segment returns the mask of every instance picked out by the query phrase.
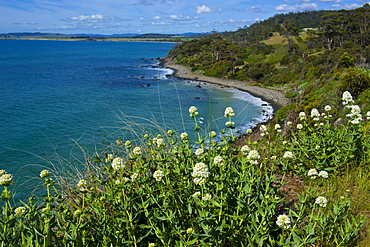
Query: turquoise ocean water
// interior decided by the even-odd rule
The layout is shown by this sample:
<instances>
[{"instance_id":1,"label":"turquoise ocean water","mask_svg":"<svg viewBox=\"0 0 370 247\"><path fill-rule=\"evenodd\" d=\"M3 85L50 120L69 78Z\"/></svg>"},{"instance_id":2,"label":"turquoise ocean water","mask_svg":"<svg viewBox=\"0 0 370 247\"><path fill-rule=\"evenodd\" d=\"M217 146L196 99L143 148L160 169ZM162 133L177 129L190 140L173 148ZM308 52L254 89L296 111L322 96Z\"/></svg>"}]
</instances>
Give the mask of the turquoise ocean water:
<instances>
[{"instance_id":1,"label":"turquoise ocean water","mask_svg":"<svg viewBox=\"0 0 370 247\"><path fill-rule=\"evenodd\" d=\"M195 87L198 83L171 77L173 71L159 66L157 58L166 56L168 52L175 44L171 43L127 42L111 42L0 40L0 168L14 175L17 182L22 188L20 193L26 194L28 189L23 184L38 175L42 166L49 167L49 162L56 154L67 159L76 148L76 144L94 148L107 139L120 137L126 140L121 131L117 131L117 127L125 126L120 119L124 115L154 120L165 129L173 129L180 133L184 131L191 133L193 122L189 117L188 108L193 105L197 107L201 117L202 126L208 126L210 119L220 118L209 127L217 131L223 127L226 120L223 116L224 109L228 106L232 106L236 114L235 120L237 129L242 132L256 123L268 119L262 112L272 112L272 107L247 93L232 89L224 89L201 83L201 88ZM132 122L146 122L135 117ZM63 163L54 162L55 167Z\"/></svg>"}]
</instances>

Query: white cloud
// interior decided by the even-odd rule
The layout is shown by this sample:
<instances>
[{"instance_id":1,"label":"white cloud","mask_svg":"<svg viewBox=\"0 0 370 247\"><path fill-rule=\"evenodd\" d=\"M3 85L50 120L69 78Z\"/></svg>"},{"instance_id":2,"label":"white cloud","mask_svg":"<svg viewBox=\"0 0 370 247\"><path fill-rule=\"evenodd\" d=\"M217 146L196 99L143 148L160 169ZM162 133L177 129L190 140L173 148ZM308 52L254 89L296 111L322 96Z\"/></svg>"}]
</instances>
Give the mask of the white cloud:
<instances>
[{"instance_id":1,"label":"white cloud","mask_svg":"<svg viewBox=\"0 0 370 247\"><path fill-rule=\"evenodd\" d=\"M262 12L262 9L261 9L257 7L251 6L253 7L247 8L247 11L254 12Z\"/></svg>"},{"instance_id":2,"label":"white cloud","mask_svg":"<svg viewBox=\"0 0 370 247\"><path fill-rule=\"evenodd\" d=\"M87 16L83 15L75 17L72 17L66 20L74 21L91 22L104 22L109 20L109 18L99 14L95 14L97 15L91 15Z\"/></svg>"},{"instance_id":3,"label":"white cloud","mask_svg":"<svg viewBox=\"0 0 370 247\"><path fill-rule=\"evenodd\" d=\"M298 5L290 6L286 4L278 5L280 6L275 7L275 10L280 11L294 12L299 11L312 10L316 10L318 7L316 3L305 3Z\"/></svg>"},{"instance_id":4,"label":"white cloud","mask_svg":"<svg viewBox=\"0 0 370 247\"><path fill-rule=\"evenodd\" d=\"M198 14L204 12L209 12L207 13L211 12L211 9L208 7L204 5L199 6L197 8L197 12Z\"/></svg>"},{"instance_id":5,"label":"white cloud","mask_svg":"<svg viewBox=\"0 0 370 247\"><path fill-rule=\"evenodd\" d=\"M329 2L336 3L340 3L343 1L339 0L318 0L321 2Z\"/></svg>"},{"instance_id":6,"label":"white cloud","mask_svg":"<svg viewBox=\"0 0 370 247\"><path fill-rule=\"evenodd\" d=\"M174 20L181 21L186 20L190 20L194 19L193 17L180 15L170 15L169 17Z\"/></svg>"}]
</instances>

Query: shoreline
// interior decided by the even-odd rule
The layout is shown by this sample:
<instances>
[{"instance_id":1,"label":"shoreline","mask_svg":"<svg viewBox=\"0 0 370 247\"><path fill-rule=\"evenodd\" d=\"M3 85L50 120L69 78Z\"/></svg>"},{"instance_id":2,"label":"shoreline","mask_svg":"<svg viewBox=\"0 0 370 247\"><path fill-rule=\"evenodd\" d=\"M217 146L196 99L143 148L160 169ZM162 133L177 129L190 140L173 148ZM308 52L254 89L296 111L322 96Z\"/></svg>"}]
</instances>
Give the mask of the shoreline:
<instances>
[{"instance_id":1,"label":"shoreline","mask_svg":"<svg viewBox=\"0 0 370 247\"><path fill-rule=\"evenodd\" d=\"M290 100L284 97L284 93L276 90L268 89L255 86L248 85L248 82L235 80L231 79L226 79L195 74L191 72L189 68L183 65L175 64L173 60L169 58L165 57L160 59L161 65L174 70L173 76L177 77L177 78L193 80L194 81L205 82L229 88L233 88L250 93L252 95L270 103L274 110L275 111L281 107L285 106L290 104Z\"/></svg>"}]
</instances>

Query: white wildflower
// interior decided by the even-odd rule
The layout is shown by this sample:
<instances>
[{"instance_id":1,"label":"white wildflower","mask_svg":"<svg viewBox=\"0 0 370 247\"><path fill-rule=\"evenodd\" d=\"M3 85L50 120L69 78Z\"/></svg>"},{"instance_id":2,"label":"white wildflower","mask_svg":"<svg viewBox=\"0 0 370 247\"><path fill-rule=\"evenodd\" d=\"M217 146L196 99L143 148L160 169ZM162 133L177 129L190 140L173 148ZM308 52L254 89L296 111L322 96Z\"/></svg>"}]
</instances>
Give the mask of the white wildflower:
<instances>
[{"instance_id":1,"label":"white wildflower","mask_svg":"<svg viewBox=\"0 0 370 247\"><path fill-rule=\"evenodd\" d=\"M367 120L370 120L370 111L368 111L366 115L367 116Z\"/></svg>"},{"instance_id":2,"label":"white wildflower","mask_svg":"<svg viewBox=\"0 0 370 247\"><path fill-rule=\"evenodd\" d=\"M314 107L311 111L311 117L314 121L318 121L320 119L320 115L319 111L315 108Z\"/></svg>"},{"instance_id":3,"label":"white wildflower","mask_svg":"<svg viewBox=\"0 0 370 247\"><path fill-rule=\"evenodd\" d=\"M160 170L156 170L153 175L153 177L154 177L156 181L160 181L163 177L164 176L164 172Z\"/></svg>"},{"instance_id":4,"label":"white wildflower","mask_svg":"<svg viewBox=\"0 0 370 247\"><path fill-rule=\"evenodd\" d=\"M211 138L217 137L215 136L217 135L215 131L211 131L209 135L210 137Z\"/></svg>"},{"instance_id":5,"label":"white wildflower","mask_svg":"<svg viewBox=\"0 0 370 247\"><path fill-rule=\"evenodd\" d=\"M319 176L323 178L328 178L328 172L326 171L320 171L318 175Z\"/></svg>"},{"instance_id":6,"label":"white wildflower","mask_svg":"<svg viewBox=\"0 0 370 247\"><path fill-rule=\"evenodd\" d=\"M304 126L301 124L297 124L296 128L299 130L302 130Z\"/></svg>"},{"instance_id":7,"label":"white wildflower","mask_svg":"<svg viewBox=\"0 0 370 247\"><path fill-rule=\"evenodd\" d=\"M209 194L205 194L202 198L203 201L206 201L211 199L213 197Z\"/></svg>"},{"instance_id":8,"label":"white wildflower","mask_svg":"<svg viewBox=\"0 0 370 247\"><path fill-rule=\"evenodd\" d=\"M139 174L137 173L133 173L130 177L132 182L133 181L134 181L138 178Z\"/></svg>"},{"instance_id":9,"label":"white wildflower","mask_svg":"<svg viewBox=\"0 0 370 247\"><path fill-rule=\"evenodd\" d=\"M299 115L299 119L302 121L306 119L307 117L305 112L300 112Z\"/></svg>"},{"instance_id":10,"label":"white wildflower","mask_svg":"<svg viewBox=\"0 0 370 247\"><path fill-rule=\"evenodd\" d=\"M201 192L197 191L199 192L195 192L192 196L194 198L198 198L201 194Z\"/></svg>"},{"instance_id":11,"label":"white wildflower","mask_svg":"<svg viewBox=\"0 0 370 247\"><path fill-rule=\"evenodd\" d=\"M315 169L310 169L307 174L307 175L313 179L316 178L316 177L318 174L317 170Z\"/></svg>"},{"instance_id":12,"label":"white wildflower","mask_svg":"<svg viewBox=\"0 0 370 247\"><path fill-rule=\"evenodd\" d=\"M200 156L203 155L204 151L202 148L197 148L199 149L196 149L195 154L196 156Z\"/></svg>"},{"instance_id":13,"label":"white wildflower","mask_svg":"<svg viewBox=\"0 0 370 247\"><path fill-rule=\"evenodd\" d=\"M224 159L220 156L215 156L213 161L215 165L222 166L224 165Z\"/></svg>"},{"instance_id":14,"label":"white wildflower","mask_svg":"<svg viewBox=\"0 0 370 247\"><path fill-rule=\"evenodd\" d=\"M224 115L226 117L233 117L235 115L233 109L231 107L227 107L225 110Z\"/></svg>"},{"instance_id":15,"label":"white wildflower","mask_svg":"<svg viewBox=\"0 0 370 247\"><path fill-rule=\"evenodd\" d=\"M326 105L324 108L325 111L328 112L332 110L330 109L332 109L330 105Z\"/></svg>"},{"instance_id":16,"label":"white wildflower","mask_svg":"<svg viewBox=\"0 0 370 247\"><path fill-rule=\"evenodd\" d=\"M290 151L286 151L283 156L283 158L293 158L294 156L292 152Z\"/></svg>"},{"instance_id":17,"label":"white wildflower","mask_svg":"<svg viewBox=\"0 0 370 247\"><path fill-rule=\"evenodd\" d=\"M163 138L158 138L156 144L158 148L163 147L165 146L165 142Z\"/></svg>"},{"instance_id":18,"label":"white wildflower","mask_svg":"<svg viewBox=\"0 0 370 247\"><path fill-rule=\"evenodd\" d=\"M192 176L193 178L194 176L193 182L198 185L201 185L205 183L205 179L209 177L210 173L208 170L207 166L203 163L196 163L196 164L193 169Z\"/></svg>"},{"instance_id":19,"label":"white wildflower","mask_svg":"<svg viewBox=\"0 0 370 247\"><path fill-rule=\"evenodd\" d=\"M10 174L3 174L0 178L0 185L7 186L11 185L13 182L13 176Z\"/></svg>"},{"instance_id":20,"label":"white wildflower","mask_svg":"<svg viewBox=\"0 0 370 247\"><path fill-rule=\"evenodd\" d=\"M279 124L275 124L275 125L274 129L278 132L279 132L283 131L281 129L281 125Z\"/></svg>"},{"instance_id":21,"label":"white wildflower","mask_svg":"<svg viewBox=\"0 0 370 247\"><path fill-rule=\"evenodd\" d=\"M247 157L250 163L253 164L258 164L258 160L260 157L259 153L255 150L251 150L248 154Z\"/></svg>"},{"instance_id":22,"label":"white wildflower","mask_svg":"<svg viewBox=\"0 0 370 247\"><path fill-rule=\"evenodd\" d=\"M260 128L259 127L261 133L259 134L262 136L267 135L265 134L269 134L267 130L267 129L266 125L261 125Z\"/></svg>"},{"instance_id":23,"label":"white wildflower","mask_svg":"<svg viewBox=\"0 0 370 247\"><path fill-rule=\"evenodd\" d=\"M115 158L114 158L111 165L114 170L119 170L123 168L124 166L124 162L123 158L117 157Z\"/></svg>"},{"instance_id":24,"label":"white wildflower","mask_svg":"<svg viewBox=\"0 0 370 247\"><path fill-rule=\"evenodd\" d=\"M195 106L191 106L189 109L190 117L194 117L198 116L197 108Z\"/></svg>"},{"instance_id":25,"label":"white wildflower","mask_svg":"<svg viewBox=\"0 0 370 247\"><path fill-rule=\"evenodd\" d=\"M15 216L16 217L22 217L26 212L26 208L24 207L18 207L14 210Z\"/></svg>"},{"instance_id":26,"label":"white wildflower","mask_svg":"<svg viewBox=\"0 0 370 247\"><path fill-rule=\"evenodd\" d=\"M43 178L50 176L50 172L47 170L42 170L40 173L40 177Z\"/></svg>"},{"instance_id":27,"label":"white wildflower","mask_svg":"<svg viewBox=\"0 0 370 247\"><path fill-rule=\"evenodd\" d=\"M322 207L326 207L328 202L328 201L325 197L321 196L320 196L316 198L315 203Z\"/></svg>"},{"instance_id":28,"label":"white wildflower","mask_svg":"<svg viewBox=\"0 0 370 247\"><path fill-rule=\"evenodd\" d=\"M133 154L137 155L141 155L142 153L141 147L137 146L139 147L135 147L133 150Z\"/></svg>"},{"instance_id":29,"label":"white wildflower","mask_svg":"<svg viewBox=\"0 0 370 247\"><path fill-rule=\"evenodd\" d=\"M240 150L244 155L247 155L251 149L250 149L248 145L243 145Z\"/></svg>"},{"instance_id":30,"label":"white wildflower","mask_svg":"<svg viewBox=\"0 0 370 247\"><path fill-rule=\"evenodd\" d=\"M351 94L347 91L345 91L342 96L343 105L348 105L354 102Z\"/></svg>"},{"instance_id":31,"label":"white wildflower","mask_svg":"<svg viewBox=\"0 0 370 247\"><path fill-rule=\"evenodd\" d=\"M197 112L197 108L195 106L191 106L189 109L189 113L192 114L196 112Z\"/></svg>"},{"instance_id":32,"label":"white wildflower","mask_svg":"<svg viewBox=\"0 0 370 247\"><path fill-rule=\"evenodd\" d=\"M228 120L225 124L227 128L230 128L234 126L235 124L235 122L229 121Z\"/></svg>"},{"instance_id":33,"label":"white wildflower","mask_svg":"<svg viewBox=\"0 0 370 247\"><path fill-rule=\"evenodd\" d=\"M291 222L289 216L285 215L284 213L283 215L279 215L277 218L276 224L281 227L285 229L289 229L290 227Z\"/></svg>"},{"instance_id":34,"label":"white wildflower","mask_svg":"<svg viewBox=\"0 0 370 247\"><path fill-rule=\"evenodd\" d=\"M183 140L187 140L188 138L188 134L185 132L183 132L180 136L181 139Z\"/></svg>"}]
</instances>

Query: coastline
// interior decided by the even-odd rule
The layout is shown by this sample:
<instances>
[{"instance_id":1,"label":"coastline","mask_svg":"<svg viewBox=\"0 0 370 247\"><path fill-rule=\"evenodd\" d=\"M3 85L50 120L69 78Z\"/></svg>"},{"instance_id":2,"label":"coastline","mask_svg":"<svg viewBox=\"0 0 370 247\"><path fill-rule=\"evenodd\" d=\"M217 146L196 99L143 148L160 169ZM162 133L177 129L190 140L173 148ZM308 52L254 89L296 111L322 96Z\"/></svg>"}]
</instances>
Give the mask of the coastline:
<instances>
[{"instance_id":1,"label":"coastline","mask_svg":"<svg viewBox=\"0 0 370 247\"><path fill-rule=\"evenodd\" d=\"M250 93L252 95L260 98L265 101L269 102L271 104L275 111L281 107L285 106L290 104L290 100L284 97L284 93L276 90L268 89L255 86L248 85L248 82L229 79L226 79L195 74L190 71L188 67L181 65L175 63L172 59L166 57L161 59L160 59L163 66L174 70L174 76L179 78L192 80L194 81L207 82L213 84L230 88L233 88Z\"/></svg>"}]
</instances>

